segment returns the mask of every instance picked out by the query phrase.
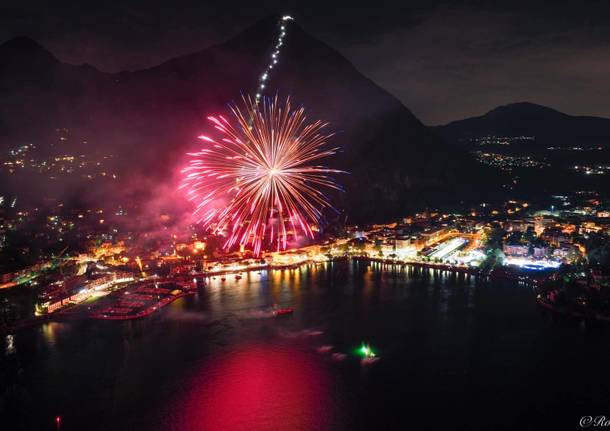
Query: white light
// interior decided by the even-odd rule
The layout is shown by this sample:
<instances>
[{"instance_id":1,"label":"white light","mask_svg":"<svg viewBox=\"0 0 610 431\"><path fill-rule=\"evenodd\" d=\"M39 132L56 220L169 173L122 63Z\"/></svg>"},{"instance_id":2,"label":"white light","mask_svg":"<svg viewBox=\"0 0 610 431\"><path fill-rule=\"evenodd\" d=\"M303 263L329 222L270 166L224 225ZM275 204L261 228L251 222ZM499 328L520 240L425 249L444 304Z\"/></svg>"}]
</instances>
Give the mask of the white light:
<instances>
[{"instance_id":1,"label":"white light","mask_svg":"<svg viewBox=\"0 0 610 431\"><path fill-rule=\"evenodd\" d=\"M507 258L504 264L511 265L516 265L521 267L536 268L558 268L561 264L561 262L545 260L539 260L524 258Z\"/></svg>"},{"instance_id":2,"label":"white light","mask_svg":"<svg viewBox=\"0 0 610 431\"><path fill-rule=\"evenodd\" d=\"M278 41L275 47L275 51L271 55L272 59L271 63L267 67L267 71L273 70L273 65L277 64L277 58L280 52L279 48L282 46L282 39L285 34L286 26L282 24L280 27L281 32L278 37ZM259 91L262 91L265 87L264 81L268 80L268 73L266 72L261 75L259 82ZM286 15L281 18L283 22L294 19L288 15ZM257 102L260 98L261 94L257 92L256 97Z\"/></svg>"}]
</instances>

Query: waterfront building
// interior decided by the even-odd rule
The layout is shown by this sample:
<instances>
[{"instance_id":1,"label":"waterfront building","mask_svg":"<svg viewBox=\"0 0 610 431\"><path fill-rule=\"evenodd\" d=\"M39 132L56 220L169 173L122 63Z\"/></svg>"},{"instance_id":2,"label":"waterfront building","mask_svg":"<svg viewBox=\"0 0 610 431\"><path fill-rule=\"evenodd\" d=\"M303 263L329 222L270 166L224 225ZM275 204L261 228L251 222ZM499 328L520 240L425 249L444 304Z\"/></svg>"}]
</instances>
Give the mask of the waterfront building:
<instances>
[{"instance_id":1,"label":"waterfront building","mask_svg":"<svg viewBox=\"0 0 610 431\"><path fill-rule=\"evenodd\" d=\"M529 255L529 248L527 245L521 244L504 244L503 249L504 254L507 256L525 256Z\"/></svg>"}]
</instances>

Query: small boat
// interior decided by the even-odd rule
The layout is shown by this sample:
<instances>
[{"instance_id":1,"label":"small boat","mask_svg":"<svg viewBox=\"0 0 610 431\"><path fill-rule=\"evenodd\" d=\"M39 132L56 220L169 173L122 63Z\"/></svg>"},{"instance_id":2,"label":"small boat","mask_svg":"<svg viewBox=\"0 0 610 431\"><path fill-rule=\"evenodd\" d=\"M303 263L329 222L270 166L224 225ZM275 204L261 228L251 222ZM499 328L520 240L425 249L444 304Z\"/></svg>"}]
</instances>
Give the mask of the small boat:
<instances>
[{"instance_id":1,"label":"small boat","mask_svg":"<svg viewBox=\"0 0 610 431\"><path fill-rule=\"evenodd\" d=\"M358 353L361 357L361 364L366 365L372 364L378 361L380 359L377 355L369 345L363 343L358 351Z\"/></svg>"},{"instance_id":2,"label":"small boat","mask_svg":"<svg viewBox=\"0 0 610 431\"><path fill-rule=\"evenodd\" d=\"M285 307L283 308L277 308L273 310L273 315L277 317L282 316L284 316L292 314L294 312L294 308L290 307Z\"/></svg>"},{"instance_id":3,"label":"small boat","mask_svg":"<svg viewBox=\"0 0 610 431\"><path fill-rule=\"evenodd\" d=\"M372 356L374 357L366 357L361 359L361 364L364 365L370 365L378 361L379 361L380 357L376 357Z\"/></svg>"}]
</instances>

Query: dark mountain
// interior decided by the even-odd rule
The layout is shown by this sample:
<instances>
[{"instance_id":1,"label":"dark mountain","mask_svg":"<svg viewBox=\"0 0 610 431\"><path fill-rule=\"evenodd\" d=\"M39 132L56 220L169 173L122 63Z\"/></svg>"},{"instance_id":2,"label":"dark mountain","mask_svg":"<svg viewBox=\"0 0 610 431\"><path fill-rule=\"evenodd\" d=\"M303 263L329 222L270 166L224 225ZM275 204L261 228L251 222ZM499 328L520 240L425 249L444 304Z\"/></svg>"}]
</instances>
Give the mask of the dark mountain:
<instances>
[{"instance_id":1,"label":"dark mountain","mask_svg":"<svg viewBox=\"0 0 610 431\"><path fill-rule=\"evenodd\" d=\"M446 125L434 127L435 131L447 141L456 144L467 144L478 138L487 136L508 137L528 136L536 139L524 141L532 145L547 147L552 146L610 146L610 119L584 116L571 116L544 106L523 102L498 107L481 116L452 122Z\"/></svg>"},{"instance_id":2,"label":"dark mountain","mask_svg":"<svg viewBox=\"0 0 610 431\"><path fill-rule=\"evenodd\" d=\"M242 94L253 93L258 79L268 60L278 31L277 18L271 17L256 24L229 41L192 54L175 58L149 69L115 74L103 73L88 65L76 66L62 63L35 42L24 38L14 39L0 46L0 149L28 140L43 146L55 128L69 128L72 134L83 138L65 144L65 151L105 151L114 153L123 177L122 189L141 192L154 189L157 183L167 182L183 162L185 152L198 146L194 137L207 128L206 116L226 109L228 102L238 101ZM395 98L358 72L343 56L290 22L278 65L271 77L266 95L291 96L295 102L305 104L310 118L319 118L329 122L337 134L334 144L341 146L342 152L327 164L351 172L337 179L346 187L346 193L336 198L353 220L380 220L400 215L413 208L465 199L481 169L460 151L445 144Z\"/></svg>"},{"instance_id":3,"label":"dark mountain","mask_svg":"<svg viewBox=\"0 0 610 431\"><path fill-rule=\"evenodd\" d=\"M91 125L88 117L105 106L97 103L100 97L100 93L108 87L111 77L98 71L89 65L75 66L61 63L49 52L29 38L19 37L0 45L0 142L0 146L5 146L13 143L15 137L35 137L57 127L65 125L87 127Z\"/></svg>"},{"instance_id":4,"label":"dark mountain","mask_svg":"<svg viewBox=\"0 0 610 431\"><path fill-rule=\"evenodd\" d=\"M7 67L26 66L31 70L38 68L47 68L51 64L59 62L50 52L33 40L27 37L16 37L0 45L0 58L4 59L8 63L2 65Z\"/></svg>"}]
</instances>

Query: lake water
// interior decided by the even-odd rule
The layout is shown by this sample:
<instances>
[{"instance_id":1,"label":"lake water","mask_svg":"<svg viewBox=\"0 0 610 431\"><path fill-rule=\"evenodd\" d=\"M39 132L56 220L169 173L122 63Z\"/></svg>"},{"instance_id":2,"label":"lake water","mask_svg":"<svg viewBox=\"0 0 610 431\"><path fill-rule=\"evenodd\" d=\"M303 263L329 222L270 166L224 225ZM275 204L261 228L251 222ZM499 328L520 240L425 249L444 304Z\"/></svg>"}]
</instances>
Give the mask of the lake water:
<instances>
[{"instance_id":1,"label":"lake water","mask_svg":"<svg viewBox=\"0 0 610 431\"><path fill-rule=\"evenodd\" d=\"M610 415L610 391L605 384L610 365L610 335L606 329L589 330L578 324L551 319L537 309L531 289L521 285L477 281L474 277L414 268L395 269L379 264L338 262L291 270L251 273L236 281L230 275L224 283L217 278L195 295L178 300L150 317L133 321L88 321L46 324L16 333L10 350L6 339L1 360L0 429L57 430L56 417L62 430L338 430L365 429L577 429L581 415ZM353 352L364 342L370 343L380 360L364 366ZM268 310L273 304L295 307L294 315L274 318Z\"/></svg>"}]
</instances>

